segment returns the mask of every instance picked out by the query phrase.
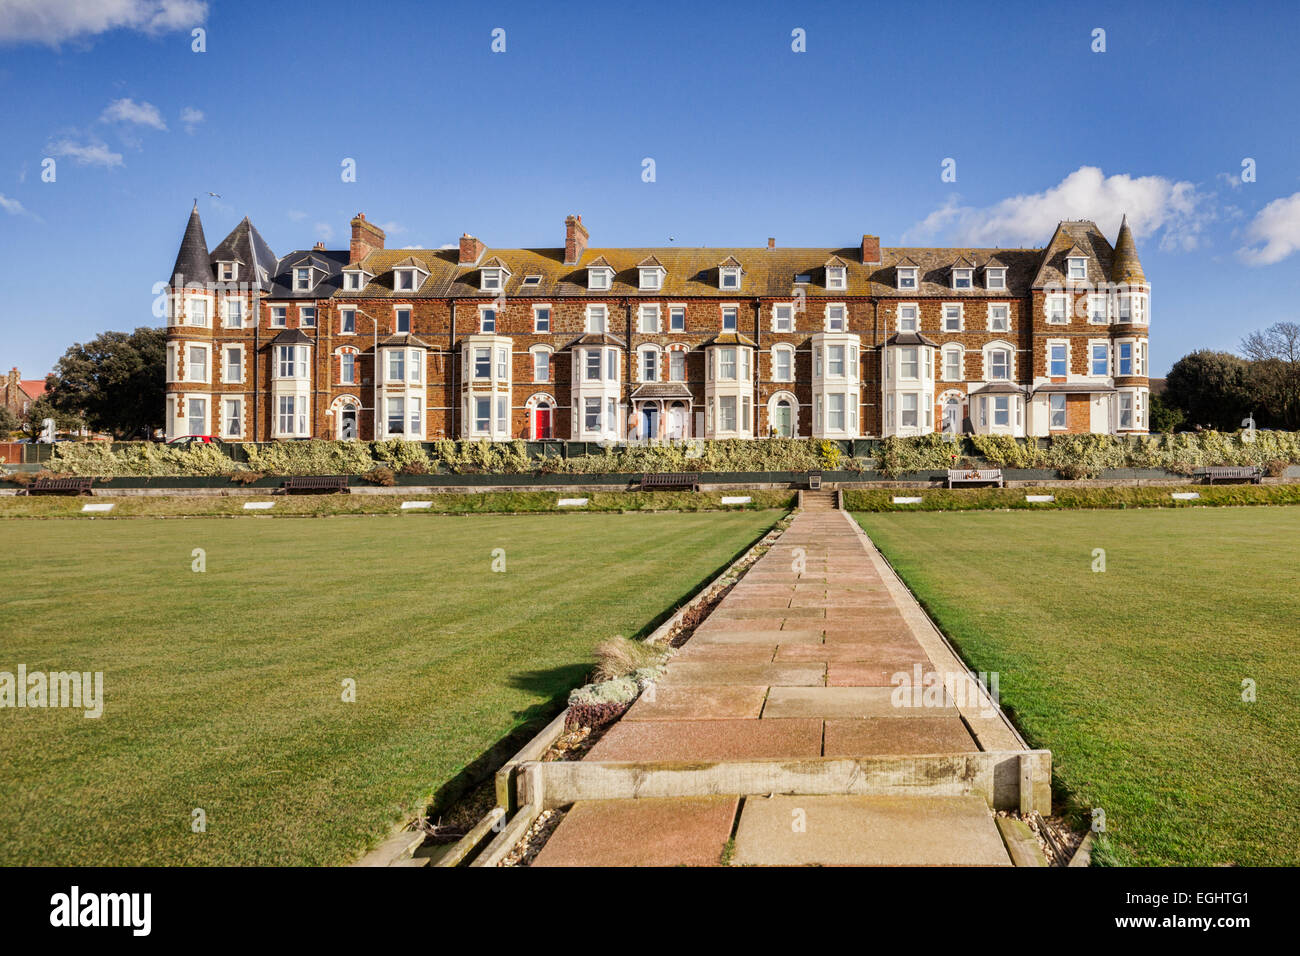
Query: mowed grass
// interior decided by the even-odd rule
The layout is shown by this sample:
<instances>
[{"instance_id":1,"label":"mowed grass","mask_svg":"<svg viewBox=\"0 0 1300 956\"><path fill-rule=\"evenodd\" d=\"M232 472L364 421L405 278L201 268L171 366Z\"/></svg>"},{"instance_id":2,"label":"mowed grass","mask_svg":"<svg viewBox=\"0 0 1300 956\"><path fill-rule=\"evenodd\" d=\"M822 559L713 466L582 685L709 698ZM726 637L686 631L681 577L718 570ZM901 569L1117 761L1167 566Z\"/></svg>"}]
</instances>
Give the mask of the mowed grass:
<instances>
[{"instance_id":1,"label":"mowed grass","mask_svg":"<svg viewBox=\"0 0 1300 956\"><path fill-rule=\"evenodd\" d=\"M612 635L641 633L776 523L780 511L711 514L343 517L315 520L263 518L0 523L0 671L103 671L105 714L97 720L67 709L0 709L0 864L333 864L352 860L503 736L546 715L589 672L594 644ZM192 833L193 810L206 813L207 833ZM495 548L504 548L505 573L490 570ZM192 571L194 548L205 551L206 572ZM346 679L356 681L356 703L341 700Z\"/></svg>"},{"instance_id":2,"label":"mowed grass","mask_svg":"<svg viewBox=\"0 0 1300 956\"><path fill-rule=\"evenodd\" d=\"M1054 513L858 514L860 522L975 669L1000 673L1001 698L1033 746L1052 749L1055 777L1084 808L1100 807L1118 862L1143 865L1296 864L1300 859L1300 510L1276 508ZM1256 682L1257 702L1242 702L1244 679ZM1094 549L1105 549L1105 572L1093 572Z\"/></svg>"}]
</instances>

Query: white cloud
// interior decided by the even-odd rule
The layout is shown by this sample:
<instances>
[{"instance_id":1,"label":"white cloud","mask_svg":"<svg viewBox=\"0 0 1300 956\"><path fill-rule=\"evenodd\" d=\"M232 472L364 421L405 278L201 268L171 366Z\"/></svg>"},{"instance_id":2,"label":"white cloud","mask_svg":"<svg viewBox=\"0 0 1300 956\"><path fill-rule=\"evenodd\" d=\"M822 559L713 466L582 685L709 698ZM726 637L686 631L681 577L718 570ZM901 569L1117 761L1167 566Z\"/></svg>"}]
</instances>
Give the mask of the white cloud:
<instances>
[{"instance_id":1,"label":"white cloud","mask_svg":"<svg viewBox=\"0 0 1300 956\"><path fill-rule=\"evenodd\" d=\"M380 227L387 235L399 235L407 231L406 227L395 221L390 221L381 224Z\"/></svg>"},{"instance_id":2,"label":"white cloud","mask_svg":"<svg viewBox=\"0 0 1300 956\"><path fill-rule=\"evenodd\" d=\"M328 222L317 222L314 227L316 238L322 241L330 241L333 237L334 233L332 228Z\"/></svg>"},{"instance_id":3,"label":"white cloud","mask_svg":"<svg viewBox=\"0 0 1300 956\"><path fill-rule=\"evenodd\" d=\"M157 107L147 102L137 102L130 98L122 98L110 102L101 115L100 121L111 123L122 123L145 126L155 129L165 131L167 128Z\"/></svg>"},{"instance_id":4,"label":"white cloud","mask_svg":"<svg viewBox=\"0 0 1300 956\"><path fill-rule=\"evenodd\" d=\"M955 196L905 233L904 243L926 242L940 236L955 244L975 246L1038 247L1046 243L1061 220L1084 219L1094 220L1106 235L1114 237L1125 213L1137 238L1159 234L1160 248L1188 250L1198 247L1204 227L1216 217L1211 200L1188 181L1175 181L1159 176L1133 177L1123 173L1106 177L1098 167L1082 166L1059 183L1041 192L1010 197L987 207L964 206Z\"/></svg>"},{"instance_id":5,"label":"white cloud","mask_svg":"<svg viewBox=\"0 0 1300 956\"><path fill-rule=\"evenodd\" d=\"M208 4L199 0L3 0L0 4L0 44L35 42L57 47L62 42L92 37L114 29L127 29L154 35L195 27L206 20Z\"/></svg>"},{"instance_id":6,"label":"white cloud","mask_svg":"<svg viewBox=\"0 0 1300 956\"><path fill-rule=\"evenodd\" d=\"M47 143L46 152L53 156L70 158L79 165L96 165L110 168L123 165L122 155L111 151L103 142L95 141L83 144L67 138Z\"/></svg>"},{"instance_id":7,"label":"white cloud","mask_svg":"<svg viewBox=\"0 0 1300 956\"><path fill-rule=\"evenodd\" d=\"M308 214L303 211L297 209L288 211L287 215L290 220L294 222L299 222L303 221L307 218Z\"/></svg>"},{"instance_id":8,"label":"white cloud","mask_svg":"<svg viewBox=\"0 0 1300 956\"><path fill-rule=\"evenodd\" d=\"M1257 213L1245 230L1245 240L1249 245L1238 250L1238 257L1248 265L1259 266L1275 264L1300 249L1300 191L1288 197L1273 200Z\"/></svg>"},{"instance_id":9,"label":"white cloud","mask_svg":"<svg viewBox=\"0 0 1300 956\"><path fill-rule=\"evenodd\" d=\"M4 194L0 192L0 208L6 213L10 215L21 215L25 213L25 209L20 201L8 197Z\"/></svg>"},{"instance_id":10,"label":"white cloud","mask_svg":"<svg viewBox=\"0 0 1300 956\"><path fill-rule=\"evenodd\" d=\"M188 134L193 134L199 125L205 121L205 116L204 112L193 107L184 107L180 114L180 121Z\"/></svg>"}]
</instances>

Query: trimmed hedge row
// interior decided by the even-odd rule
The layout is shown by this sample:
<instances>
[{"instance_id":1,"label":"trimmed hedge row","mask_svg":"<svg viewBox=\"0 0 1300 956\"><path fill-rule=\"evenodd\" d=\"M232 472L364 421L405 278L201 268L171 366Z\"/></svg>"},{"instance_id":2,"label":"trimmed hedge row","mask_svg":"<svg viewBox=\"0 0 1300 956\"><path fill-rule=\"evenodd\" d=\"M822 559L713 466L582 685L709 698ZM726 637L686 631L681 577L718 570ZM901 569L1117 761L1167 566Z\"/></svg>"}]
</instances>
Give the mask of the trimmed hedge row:
<instances>
[{"instance_id":1,"label":"trimmed hedge row","mask_svg":"<svg viewBox=\"0 0 1300 956\"><path fill-rule=\"evenodd\" d=\"M1007 510L1049 510L1159 508L1215 506L1280 505L1300 504L1300 484L1256 485L1102 487L1076 487L894 490L852 489L843 491L844 508L849 511L874 512ZM1199 500L1175 500L1170 493L1193 491L1200 495ZM894 496L922 497L919 504L894 504ZM1025 499L1030 495L1053 495L1054 502L1030 503Z\"/></svg>"},{"instance_id":2,"label":"trimmed hedge row","mask_svg":"<svg viewBox=\"0 0 1300 956\"><path fill-rule=\"evenodd\" d=\"M938 435L884 439L879 460L849 458L837 442L812 439L778 439L699 441L653 446L611 446L602 453L566 458L561 456L533 457L526 442L411 442L395 440L368 443L315 440L238 446L241 462L217 444L177 447L145 442L114 446L104 443L70 443L55 445L47 466L51 472L102 477L338 474L363 475L385 468L396 474L625 474L672 471L741 472L865 470L876 467L889 476L944 469L971 458L1005 468L1048 469L1070 478L1091 477L1106 469L1161 469L1186 475L1206 465L1256 465L1276 471L1300 460L1300 432L1256 432L1251 434L1207 432L1152 436L1066 435L1024 440L1000 436L966 436L952 443Z\"/></svg>"},{"instance_id":3,"label":"trimmed hedge row","mask_svg":"<svg viewBox=\"0 0 1300 956\"><path fill-rule=\"evenodd\" d=\"M249 496L155 496L71 497L0 497L0 517L91 517L80 510L87 501L115 504L111 512L92 515L96 517L183 517L258 515L311 516L401 514L401 503L411 497L384 494L276 496L274 508L269 511L247 511L243 507ZM745 491L752 501L744 505L722 505L723 492L602 492L580 495L539 492L493 492L478 494L437 494L426 498L434 503L430 510L410 510L405 514L440 514L580 512L644 512L667 511L687 512L788 509L794 506L795 492L779 490ZM560 497L588 497L588 506L577 508L558 508ZM266 500L266 496L256 495L255 500Z\"/></svg>"}]
</instances>

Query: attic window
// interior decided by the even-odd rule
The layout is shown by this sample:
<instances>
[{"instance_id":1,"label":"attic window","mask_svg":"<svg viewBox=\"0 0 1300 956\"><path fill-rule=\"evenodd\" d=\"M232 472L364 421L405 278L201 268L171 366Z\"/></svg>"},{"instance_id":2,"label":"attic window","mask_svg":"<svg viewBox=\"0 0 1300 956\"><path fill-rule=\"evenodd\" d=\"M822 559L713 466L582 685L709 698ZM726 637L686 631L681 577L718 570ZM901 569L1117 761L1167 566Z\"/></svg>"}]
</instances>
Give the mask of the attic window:
<instances>
[{"instance_id":1,"label":"attic window","mask_svg":"<svg viewBox=\"0 0 1300 956\"><path fill-rule=\"evenodd\" d=\"M416 270L412 269L402 269L396 271L395 275L396 281L395 287L399 290L413 291L416 287Z\"/></svg>"},{"instance_id":2,"label":"attic window","mask_svg":"<svg viewBox=\"0 0 1300 956\"><path fill-rule=\"evenodd\" d=\"M481 290L494 292L502 290L502 270L498 268L486 268L482 270Z\"/></svg>"},{"instance_id":3,"label":"attic window","mask_svg":"<svg viewBox=\"0 0 1300 956\"><path fill-rule=\"evenodd\" d=\"M1087 270L1086 266L1087 260L1083 257L1072 257L1067 258L1067 279L1074 281L1081 281L1087 279Z\"/></svg>"},{"instance_id":4,"label":"attic window","mask_svg":"<svg viewBox=\"0 0 1300 956\"><path fill-rule=\"evenodd\" d=\"M810 284L811 280L811 275L807 273L795 274L794 281L795 284Z\"/></svg>"},{"instance_id":5,"label":"attic window","mask_svg":"<svg viewBox=\"0 0 1300 956\"><path fill-rule=\"evenodd\" d=\"M641 290L646 291L655 291L662 288L664 271L661 269L653 267L639 269L639 285Z\"/></svg>"},{"instance_id":6,"label":"attic window","mask_svg":"<svg viewBox=\"0 0 1300 956\"><path fill-rule=\"evenodd\" d=\"M588 288L591 290L600 291L609 290L612 280L612 274L613 270L605 267L596 267L588 270Z\"/></svg>"},{"instance_id":7,"label":"attic window","mask_svg":"<svg viewBox=\"0 0 1300 956\"><path fill-rule=\"evenodd\" d=\"M363 274L359 271L350 271L344 273L344 289L350 291L360 291L363 287Z\"/></svg>"},{"instance_id":8,"label":"attic window","mask_svg":"<svg viewBox=\"0 0 1300 956\"><path fill-rule=\"evenodd\" d=\"M953 268L953 289L971 289L973 286L973 269L969 268Z\"/></svg>"},{"instance_id":9,"label":"attic window","mask_svg":"<svg viewBox=\"0 0 1300 956\"><path fill-rule=\"evenodd\" d=\"M526 275L521 283L524 287L535 286L539 286L541 279L541 275Z\"/></svg>"},{"instance_id":10,"label":"attic window","mask_svg":"<svg viewBox=\"0 0 1300 956\"><path fill-rule=\"evenodd\" d=\"M911 290L917 288L917 267L898 267L897 272L897 281L899 290Z\"/></svg>"},{"instance_id":11,"label":"attic window","mask_svg":"<svg viewBox=\"0 0 1300 956\"><path fill-rule=\"evenodd\" d=\"M1006 269L994 267L986 269L986 285L989 290L1006 290Z\"/></svg>"},{"instance_id":12,"label":"attic window","mask_svg":"<svg viewBox=\"0 0 1300 956\"><path fill-rule=\"evenodd\" d=\"M833 266L826 269L827 289L832 290L844 290L846 287L846 268L838 266Z\"/></svg>"},{"instance_id":13,"label":"attic window","mask_svg":"<svg viewBox=\"0 0 1300 956\"><path fill-rule=\"evenodd\" d=\"M222 262L220 265L220 279L227 282L236 280L238 264L233 262Z\"/></svg>"},{"instance_id":14,"label":"attic window","mask_svg":"<svg viewBox=\"0 0 1300 956\"><path fill-rule=\"evenodd\" d=\"M726 290L739 290L741 285L741 268L737 266L720 267L720 288Z\"/></svg>"},{"instance_id":15,"label":"attic window","mask_svg":"<svg viewBox=\"0 0 1300 956\"><path fill-rule=\"evenodd\" d=\"M298 268L294 270L294 287L295 291L308 291L312 288L311 277L312 270L309 268Z\"/></svg>"}]
</instances>

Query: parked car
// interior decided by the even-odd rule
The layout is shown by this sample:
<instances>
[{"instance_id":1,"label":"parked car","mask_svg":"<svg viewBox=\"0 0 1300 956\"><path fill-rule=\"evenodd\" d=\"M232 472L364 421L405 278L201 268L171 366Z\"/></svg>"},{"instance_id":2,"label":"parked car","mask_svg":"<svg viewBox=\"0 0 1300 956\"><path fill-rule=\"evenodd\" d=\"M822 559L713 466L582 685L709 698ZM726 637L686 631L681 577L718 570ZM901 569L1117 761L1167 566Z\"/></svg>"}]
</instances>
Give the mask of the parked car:
<instances>
[{"instance_id":1,"label":"parked car","mask_svg":"<svg viewBox=\"0 0 1300 956\"><path fill-rule=\"evenodd\" d=\"M188 446L198 444L219 444L219 441L212 436L208 435L189 435L187 436L179 436L166 442L166 444L176 446Z\"/></svg>"}]
</instances>

